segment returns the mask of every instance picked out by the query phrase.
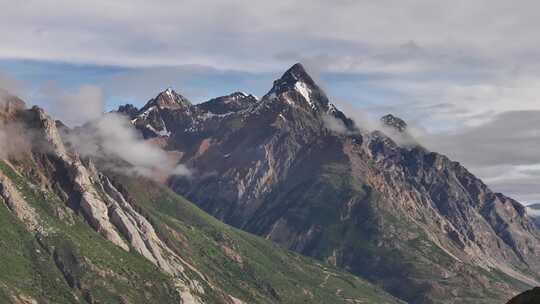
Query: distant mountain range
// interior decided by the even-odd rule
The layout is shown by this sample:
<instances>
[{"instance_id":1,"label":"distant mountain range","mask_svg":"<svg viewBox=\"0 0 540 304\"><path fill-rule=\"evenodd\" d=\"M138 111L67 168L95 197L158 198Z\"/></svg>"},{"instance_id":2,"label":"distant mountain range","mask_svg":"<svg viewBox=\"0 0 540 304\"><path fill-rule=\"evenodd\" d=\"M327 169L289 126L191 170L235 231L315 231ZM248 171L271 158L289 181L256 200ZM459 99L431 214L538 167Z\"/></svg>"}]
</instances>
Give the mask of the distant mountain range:
<instances>
[{"instance_id":1,"label":"distant mountain range","mask_svg":"<svg viewBox=\"0 0 540 304\"><path fill-rule=\"evenodd\" d=\"M504 303L517 294L540 284L540 233L533 220L535 205L527 208L516 201L492 190L458 163L420 146L408 132L407 122L392 114L382 117L376 130L365 130L335 106L299 63L284 73L261 99L240 91L195 105L172 89L164 90L140 109L128 104L117 109L149 145L165 150L173 165L182 164L187 172L165 176L166 183L118 169L134 165L107 153L81 154L72 138L97 132L93 123L72 130L37 107L28 109L21 99L3 93L0 102L0 241L0 303L462 303Z\"/></svg>"}]
</instances>

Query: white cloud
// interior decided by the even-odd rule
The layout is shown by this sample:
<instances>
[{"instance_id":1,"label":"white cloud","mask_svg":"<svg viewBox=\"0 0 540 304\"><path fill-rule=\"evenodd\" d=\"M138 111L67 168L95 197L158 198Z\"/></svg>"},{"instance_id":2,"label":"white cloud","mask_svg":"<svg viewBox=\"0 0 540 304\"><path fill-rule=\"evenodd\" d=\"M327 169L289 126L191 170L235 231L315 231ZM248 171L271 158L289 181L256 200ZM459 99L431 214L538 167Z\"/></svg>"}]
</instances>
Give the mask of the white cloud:
<instances>
[{"instance_id":1,"label":"white cloud","mask_svg":"<svg viewBox=\"0 0 540 304\"><path fill-rule=\"evenodd\" d=\"M49 113L54 117L61 120L70 127L79 126L91 120L99 118L103 113L105 108L105 104L102 91L99 87L91 85L84 85L72 92L66 92L52 85L50 85L42 90L41 95L44 100L43 103Z\"/></svg>"},{"instance_id":2,"label":"white cloud","mask_svg":"<svg viewBox=\"0 0 540 304\"><path fill-rule=\"evenodd\" d=\"M112 169L135 173L161 180L170 175L181 175L186 176L191 173L185 166L176 164L177 160L158 146L144 140L131 124L126 117L112 113L104 113L105 109L103 95L99 87L85 85L72 92L65 92L53 86L45 88L41 95L45 99L44 106L54 118L58 119L72 127L83 125L83 127L71 132L67 132L65 138L81 155L100 158Z\"/></svg>"},{"instance_id":3,"label":"white cloud","mask_svg":"<svg viewBox=\"0 0 540 304\"><path fill-rule=\"evenodd\" d=\"M200 64L221 68L276 69L273 55L285 52L296 52L304 56L327 54L341 59L341 69L370 67L371 62L362 59L364 52L374 56L375 69L380 67L380 62L392 63L389 67L422 65L422 53L411 47L405 47L399 56L380 51L370 54L374 50L383 50L406 45L410 40L427 49L448 50L447 54L438 55L437 61L444 61L449 54L464 57L479 54L484 58L509 60L519 54L523 57L532 54L539 45L537 12L540 7L537 1L524 1L517 5L503 1L490 1L480 0L445 3L419 0L394 2L390 1L289 1L283 0L254 2L245 0L215 1L112 1L96 1L85 3L64 0L24 1L16 2L1 0L0 31L3 42L0 57L43 59L128 65L161 65Z\"/></svg>"},{"instance_id":4,"label":"white cloud","mask_svg":"<svg viewBox=\"0 0 540 304\"><path fill-rule=\"evenodd\" d=\"M332 116L328 115L323 115L322 118L325 125L327 129L339 134L344 134L348 133L347 127L345 125L342 121Z\"/></svg>"},{"instance_id":5,"label":"white cloud","mask_svg":"<svg viewBox=\"0 0 540 304\"><path fill-rule=\"evenodd\" d=\"M13 95L21 97L25 97L25 88L23 84L19 81L10 75L2 72L0 70L0 99L4 97L9 95Z\"/></svg>"},{"instance_id":6,"label":"white cloud","mask_svg":"<svg viewBox=\"0 0 540 304\"><path fill-rule=\"evenodd\" d=\"M189 176L190 172L184 165L178 164L176 159L168 154L158 146L145 141L137 131L132 126L127 118L121 115L113 113L108 113L90 122L76 132L70 132L65 137L78 152L85 156L96 157L101 160L111 169L123 172L134 173L161 180L171 175L185 176Z\"/></svg>"},{"instance_id":7,"label":"white cloud","mask_svg":"<svg viewBox=\"0 0 540 304\"><path fill-rule=\"evenodd\" d=\"M466 127L457 131L442 133L429 133L421 132L416 134L420 142L430 149L450 156L453 160L460 161L475 174L480 177L495 190L510 195L524 202L533 202L540 201L540 143L540 111L506 111L493 116L491 120L472 126Z\"/></svg>"}]
</instances>

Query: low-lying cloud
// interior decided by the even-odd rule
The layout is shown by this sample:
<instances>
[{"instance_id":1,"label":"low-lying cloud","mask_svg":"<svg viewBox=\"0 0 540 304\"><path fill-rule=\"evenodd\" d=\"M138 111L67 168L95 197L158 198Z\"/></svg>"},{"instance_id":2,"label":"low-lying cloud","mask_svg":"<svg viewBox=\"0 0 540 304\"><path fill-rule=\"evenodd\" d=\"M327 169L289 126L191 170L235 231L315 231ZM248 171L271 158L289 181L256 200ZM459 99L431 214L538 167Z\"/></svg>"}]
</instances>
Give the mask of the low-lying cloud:
<instances>
[{"instance_id":1,"label":"low-lying cloud","mask_svg":"<svg viewBox=\"0 0 540 304\"><path fill-rule=\"evenodd\" d=\"M406 130L400 131L393 127L387 125L382 122L381 119L376 119L363 111L355 107L352 103L341 100L339 103L339 107L345 114L349 118L353 121L358 130L350 130L342 120L330 115L322 115L323 122L326 128L335 133L345 135L350 135L356 132L365 133L376 131L380 131L393 140L398 146L408 147L420 144L416 138L414 134L418 133L417 128L408 126Z\"/></svg>"},{"instance_id":2,"label":"low-lying cloud","mask_svg":"<svg viewBox=\"0 0 540 304\"><path fill-rule=\"evenodd\" d=\"M139 174L145 176L162 180L170 175L181 175L186 176L191 173L185 166L176 164L175 159L169 156L163 149L144 140L131 124L127 117L113 113L104 113L104 104L103 95L99 87L91 86L82 86L76 92L64 93L53 91L53 95L49 96L50 100L57 100L47 104L54 116L62 121L70 122L74 125L85 124L74 132L68 132L65 137L70 144L83 156L99 158L105 162L109 169L125 172Z\"/></svg>"},{"instance_id":3,"label":"low-lying cloud","mask_svg":"<svg viewBox=\"0 0 540 304\"><path fill-rule=\"evenodd\" d=\"M70 144L83 156L94 157L104 160L109 169L125 172L138 174L159 179L172 175L177 175L186 176L190 175L189 169L183 165L176 164L175 158L169 155L159 147L144 140L138 132L132 126L127 117L114 113L107 113L96 119L89 122L74 132L67 133L65 137Z\"/></svg>"},{"instance_id":4,"label":"low-lying cloud","mask_svg":"<svg viewBox=\"0 0 540 304\"><path fill-rule=\"evenodd\" d=\"M0 158L19 158L25 153L30 150L32 139L35 134L26 129L22 125L11 123L6 124L0 124Z\"/></svg>"},{"instance_id":5,"label":"low-lying cloud","mask_svg":"<svg viewBox=\"0 0 540 304\"><path fill-rule=\"evenodd\" d=\"M83 124L90 120L98 119L103 114L105 107L105 103L102 91L99 87L91 85L84 85L73 91L64 91L52 85L49 85L42 90L41 94L44 100L44 104L48 112L54 117L62 120L62 122L71 127L78 126Z\"/></svg>"},{"instance_id":6,"label":"low-lying cloud","mask_svg":"<svg viewBox=\"0 0 540 304\"><path fill-rule=\"evenodd\" d=\"M501 192L527 204L540 201L540 135L540 111L507 111L482 119L480 123L450 132L431 132L415 124L409 124L405 133L400 132L384 125L351 103L339 101L340 107L355 123L362 131L367 132L378 130L383 132L401 146L406 146L419 144L433 151L447 155L453 160L460 162L474 174L481 178L495 191ZM327 128L339 134L350 134L342 122L334 117L325 117L324 121ZM395 113L400 110L391 109Z\"/></svg>"},{"instance_id":7,"label":"low-lying cloud","mask_svg":"<svg viewBox=\"0 0 540 304\"><path fill-rule=\"evenodd\" d=\"M418 134L419 141L428 148L447 155L454 160L462 162L466 167L479 176L495 190L512 196L525 203L540 201L540 153L540 111L508 111L497 115L488 121L479 125L465 128L456 132L442 133L428 133Z\"/></svg>"},{"instance_id":8,"label":"low-lying cloud","mask_svg":"<svg viewBox=\"0 0 540 304\"><path fill-rule=\"evenodd\" d=\"M336 133L341 134L348 134L349 132L348 128L346 126L343 122L343 121L337 118L330 115L323 115L322 118L326 128Z\"/></svg>"}]
</instances>

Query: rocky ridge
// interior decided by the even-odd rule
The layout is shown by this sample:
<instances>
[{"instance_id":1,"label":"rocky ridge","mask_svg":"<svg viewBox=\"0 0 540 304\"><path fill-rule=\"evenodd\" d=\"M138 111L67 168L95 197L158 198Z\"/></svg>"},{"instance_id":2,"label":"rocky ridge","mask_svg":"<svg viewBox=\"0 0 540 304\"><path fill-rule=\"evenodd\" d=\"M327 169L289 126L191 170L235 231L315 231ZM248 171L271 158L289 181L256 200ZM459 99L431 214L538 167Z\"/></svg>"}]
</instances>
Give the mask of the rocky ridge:
<instances>
[{"instance_id":1,"label":"rocky ridge","mask_svg":"<svg viewBox=\"0 0 540 304\"><path fill-rule=\"evenodd\" d=\"M189 290L188 286L194 281L184 275L185 264L180 257L171 250L158 236L152 225L128 203L122 194L117 190L106 176L98 172L91 160L83 161L75 151L68 151L63 142L54 120L38 107L34 107L21 114L25 122L41 141L33 145L40 148L47 147L47 156L42 166L50 166L53 161L55 167L61 167L62 172L50 172L51 176L45 176L45 180L55 180L55 174L64 174L62 183L48 186L57 187L57 191L63 194L70 203L73 210L81 212L88 223L100 234L108 240L126 251L134 250L165 272L177 278L177 282L181 290ZM15 212L24 223L35 214L14 191L8 192L14 189L5 178L3 186L7 190L7 202L14 201L21 207L15 210L28 210L25 212ZM183 295L193 299L194 303L201 302L188 291Z\"/></svg>"},{"instance_id":2,"label":"rocky ridge","mask_svg":"<svg viewBox=\"0 0 540 304\"><path fill-rule=\"evenodd\" d=\"M0 275L0 302L16 303L22 301L70 303L147 303L153 301L164 303L235 303L288 303L307 300L339 302L366 301L393 303L398 301L355 277L312 262L277 248L262 240L236 231L229 227L212 220L197 208L151 181L135 179L100 170L98 165L91 159L83 158L66 143L58 129L63 126L37 107L26 109L23 104L7 102L0 128L12 124L20 127L10 131L9 138L26 138L25 145L19 147L16 154L0 155L0 254L3 271ZM156 108L160 110L181 109L188 104L183 99L173 97L163 100L173 92L157 99ZM265 262L279 260L280 264L272 266L273 273L267 272ZM332 287L322 285L323 273L332 281ZM176 215L165 211L171 208L184 210ZM29 264L28 275L20 271ZM284 283L289 280L297 282L294 286ZM339 286L340 293L333 286Z\"/></svg>"},{"instance_id":3,"label":"rocky ridge","mask_svg":"<svg viewBox=\"0 0 540 304\"><path fill-rule=\"evenodd\" d=\"M227 95L209 102L180 109L160 109L151 120L141 111L131 118L147 138L156 137L145 126L162 123L170 133L165 137L166 149L182 153L181 161L197 172L191 179L175 178L170 180L171 188L189 198L206 211L228 223L271 240L287 248L328 262L369 278L397 296L412 303L436 303L451 293L457 301L472 301L502 299L528 286L538 284L540 271L540 235L521 204L499 193L495 193L459 164L440 154L428 151L410 140L406 122L391 114L381 119L383 125L399 131L387 135L388 130L362 131L343 113L333 105L300 64L296 64L284 74L260 100L251 100L243 106L226 110L213 110L217 100L227 100Z\"/></svg>"}]
</instances>

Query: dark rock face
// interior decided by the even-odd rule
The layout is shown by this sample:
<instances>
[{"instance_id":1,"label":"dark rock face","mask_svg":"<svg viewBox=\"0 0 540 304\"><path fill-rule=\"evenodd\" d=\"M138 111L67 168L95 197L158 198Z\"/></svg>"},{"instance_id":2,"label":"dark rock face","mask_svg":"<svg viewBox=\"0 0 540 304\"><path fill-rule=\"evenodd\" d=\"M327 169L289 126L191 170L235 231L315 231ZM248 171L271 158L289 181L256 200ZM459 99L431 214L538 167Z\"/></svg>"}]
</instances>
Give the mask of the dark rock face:
<instances>
[{"instance_id":1,"label":"dark rock face","mask_svg":"<svg viewBox=\"0 0 540 304\"><path fill-rule=\"evenodd\" d=\"M139 111L136 107L131 104L125 104L127 105L123 105L118 108L117 112L123 114L127 116L131 119L135 118L139 112Z\"/></svg>"},{"instance_id":2,"label":"dark rock face","mask_svg":"<svg viewBox=\"0 0 540 304\"><path fill-rule=\"evenodd\" d=\"M535 304L540 303L540 287L536 287L536 288L527 291L511 299L507 304Z\"/></svg>"},{"instance_id":3,"label":"dark rock face","mask_svg":"<svg viewBox=\"0 0 540 304\"><path fill-rule=\"evenodd\" d=\"M169 132L166 137L166 149L180 152L182 161L196 172L190 179L174 178L169 181L171 189L185 196L216 217L239 228L265 237L285 247L333 264L368 278L402 299L412 303L434 303L453 298L455 303L478 303L504 300L527 286L536 285L540 277L540 234L521 204L501 194L495 193L458 163L418 146L403 146L380 131L360 132L350 119L329 102L328 98L298 63L287 71L259 101L236 93L200 104L177 107L157 107L153 114L147 111L152 106L146 105L133 120L147 138L153 137L147 125L159 131L162 126ZM381 119L384 124L406 134L406 122L389 114ZM325 121L328 116L344 127L344 132L331 131ZM226 106L233 99L235 107Z\"/></svg>"},{"instance_id":4,"label":"dark rock face","mask_svg":"<svg viewBox=\"0 0 540 304\"><path fill-rule=\"evenodd\" d=\"M171 122L174 121L174 125L169 126L176 130L182 127L192 126L194 122L193 118L197 116L196 113L191 113L196 110L190 101L170 88L158 94L154 99L149 100L145 106L139 110L131 105L120 106L117 112L125 115L129 117L136 128L140 130L145 138L166 137L171 136L171 131L165 121Z\"/></svg>"},{"instance_id":5,"label":"dark rock face","mask_svg":"<svg viewBox=\"0 0 540 304\"><path fill-rule=\"evenodd\" d=\"M209 216L156 181L108 170L110 162L121 161L110 156L104 164L100 158L82 157L69 141L79 130L71 130L36 106L30 109L21 109L5 116L7 121L0 120L0 132L7 124L19 126L21 132L10 132L9 137L0 139L1 144L14 145L17 137L27 137L14 154L0 155L0 299L0 303L81 303L81 299L88 303L220 303L224 304L267 303L402 303L395 298L360 278L277 247L269 241L233 229ZM157 107L160 115L169 111L168 107ZM92 132L91 126L87 123L85 131Z\"/></svg>"},{"instance_id":6,"label":"dark rock face","mask_svg":"<svg viewBox=\"0 0 540 304\"><path fill-rule=\"evenodd\" d=\"M407 123L403 120L402 119L392 115L393 114L389 114L384 116L381 118L381 121L385 126L393 128L400 132L404 132L405 131L407 127Z\"/></svg>"},{"instance_id":7,"label":"dark rock face","mask_svg":"<svg viewBox=\"0 0 540 304\"><path fill-rule=\"evenodd\" d=\"M248 108L258 102L257 98L252 95L247 94L242 92L236 92L229 95L215 98L208 101L197 106L203 111L211 113L220 115L225 114L231 112L237 112Z\"/></svg>"}]
</instances>

